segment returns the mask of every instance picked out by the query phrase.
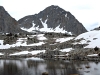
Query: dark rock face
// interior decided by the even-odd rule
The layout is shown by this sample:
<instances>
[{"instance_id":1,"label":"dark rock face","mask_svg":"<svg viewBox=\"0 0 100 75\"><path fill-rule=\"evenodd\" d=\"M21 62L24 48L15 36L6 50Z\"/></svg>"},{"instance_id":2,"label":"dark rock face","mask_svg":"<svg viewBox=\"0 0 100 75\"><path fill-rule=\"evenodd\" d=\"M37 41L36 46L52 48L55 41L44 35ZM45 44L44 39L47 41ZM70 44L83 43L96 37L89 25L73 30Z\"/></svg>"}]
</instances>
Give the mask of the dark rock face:
<instances>
[{"instance_id":1,"label":"dark rock face","mask_svg":"<svg viewBox=\"0 0 100 75\"><path fill-rule=\"evenodd\" d=\"M99 27L92 29L95 30L100 30L100 25Z\"/></svg>"},{"instance_id":2,"label":"dark rock face","mask_svg":"<svg viewBox=\"0 0 100 75\"><path fill-rule=\"evenodd\" d=\"M21 28L22 27L28 28L32 27L32 24L34 21L35 27L39 26L39 28L43 28L44 27L42 23L42 22L46 22L48 28L52 28L55 29L58 25L61 29L62 28L67 31L69 32L73 32L71 33L78 35L82 33L87 31L83 25L69 12L64 10L61 8L57 6L51 5L53 6L48 7L39 13L34 15L27 16L23 18L18 21Z\"/></svg>"},{"instance_id":3,"label":"dark rock face","mask_svg":"<svg viewBox=\"0 0 100 75\"><path fill-rule=\"evenodd\" d=\"M0 8L0 32L3 33L17 33L21 31L20 27L18 27L18 22L7 13L9 12L5 11L5 10L1 5Z\"/></svg>"}]
</instances>

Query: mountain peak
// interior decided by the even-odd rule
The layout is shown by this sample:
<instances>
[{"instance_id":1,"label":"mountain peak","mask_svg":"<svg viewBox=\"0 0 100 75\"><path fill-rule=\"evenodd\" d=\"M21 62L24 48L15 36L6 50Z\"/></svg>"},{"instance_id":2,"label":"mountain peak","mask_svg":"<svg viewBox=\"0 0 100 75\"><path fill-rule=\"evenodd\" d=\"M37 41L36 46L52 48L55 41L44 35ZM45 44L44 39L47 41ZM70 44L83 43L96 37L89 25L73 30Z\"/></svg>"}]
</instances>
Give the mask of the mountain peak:
<instances>
[{"instance_id":1,"label":"mountain peak","mask_svg":"<svg viewBox=\"0 0 100 75\"><path fill-rule=\"evenodd\" d=\"M3 17L10 16L3 6L0 6L0 17L5 18Z\"/></svg>"},{"instance_id":2,"label":"mountain peak","mask_svg":"<svg viewBox=\"0 0 100 75\"><path fill-rule=\"evenodd\" d=\"M17 33L22 30L19 29L21 28L18 28L18 23L15 19L10 16L8 12L7 12L3 6L0 6L0 33Z\"/></svg>"},{"instance_id":3,"label":"mountain peak","mask_svg":"<svg viewBox=\"0 0 100 75\"><path fill-rule=\"evenodd\" d=\"M52 5L50 7L49 5L46 9L56 10L59 9L63 9L56 5Z\"/></svg>"},{"instance_id":4,"label":"mountain peak","mask_svg":"<svg viewBox=\"0 0 100 75\"><path fill-rule=\"evenodd\" d=\"M66 11L58 6L54 5L52 5L46 8L42 11L39 13L43 12L41 13L48 13L48 16L51 12L51 14L58 13L62 14L66 14L67 11Z\"/></svg>"},{"instance_id":5,"label":"mountain peak","mask_svg":"<svg viewBox=\"0 0 100 75\"><path fill-rule=\"evenodd\" d=\"M45 32L45 29L44 27L54 30L59 29L60 30L67 31L65 32L70 32L76 35L78 35L87 31L83 25L81 25L83 24L79 22L70 12L66 11L58 6L52 5L46 8L42 11L37 14L38 15L34 15L28 16L23 18L18 21L20 26L27 29L31 29L33 32L35 27L35 30L37 26L39 30L43 29L43 27ZM63 31L59 31L61 32Z\"/></svg>"},{"instance_id":6,"label":"mountain peak","mask_svg":"<svg viewBox=\"0 0 100 75\"><path fill-rule=\"evenodd\" d=\"M52 6L48 6L46 9L50 9L53 10L54 9L55 10L60 9L64 11L66 11L60 7L56 5L50 5ZM45 10L45 9L44 9L44 10Z\"/></svg>"},{"instance_id":7,"label":"mountain peak","mask_svg":"<svg viewBox=\"0 0 100 75\"><path fill-rule=\"evenodd\" d=\"M3 9L5 8L2 6L0 6L0 10Z\"/></svg>"},{"instance_id":8,"label":"mountain peak","mask_svg":"<svg viewBox=\"0 0 100 75\"><path fill-rule=\"evenodd\" d=\"M50 5L52 6L47 6L50 7L60 7L57 5Z\"/></svg>"}]
</instances>

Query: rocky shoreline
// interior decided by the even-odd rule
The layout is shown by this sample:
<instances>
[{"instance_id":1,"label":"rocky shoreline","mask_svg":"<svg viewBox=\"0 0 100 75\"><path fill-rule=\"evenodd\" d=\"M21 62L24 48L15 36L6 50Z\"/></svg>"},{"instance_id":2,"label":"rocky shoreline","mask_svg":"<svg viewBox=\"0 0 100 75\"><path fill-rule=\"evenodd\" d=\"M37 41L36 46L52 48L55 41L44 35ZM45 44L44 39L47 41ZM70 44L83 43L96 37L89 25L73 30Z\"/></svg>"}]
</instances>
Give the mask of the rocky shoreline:
<instances>
[{"instance_id":1,"label":"rocky shoreline","mask_svg":"<svg viewBox=\"0 0 100 75\"><path fill-rule=\"evenodd\" d=\"M7 59L11 58L15 59L16 58L25 58L36 57L46 59L61 60L73 60L88 61L100 61L100 52L99 54L100 50L98 47L98 50L96 50L93 48L86 48L88 49L84 48L81 48L77 49L79 48L70 51L68 52L62 52L58 50L46 50L45 53L41 52L37 54L33 55L32 54L32 53L17 55L10 55L10 53L12 53L16 51L17 52L21 52L22 51L26 48L28 49L28 47L22 47L24 48L21 50L21 48L15 48L17 49L13 48L12 47L12 51L11 49L7 50L3 51L5 50L0 50L0 52L4 51L6 53L4 55L0 55L0 59L2 59L9 58ZM92 54L97 54L94 56L90 54ZM89 56L90 55L92 56Z\"/></svg>"},{"instance_id":2,"label":"rocky shoreline","mask_svg":"<svg viewBox=\"0 0 100 75\"><path fill-rule=\"evenodd\" d=\"M84 58L83 56L79 56L79 57L76 56L76 57L68 57L68 56L52 56L52 57L49 57L49 58L47 57L47 58L46 57L44 58L44 57L39 57L34 55L19 55L19 56L17 56L15 55L15 56L4 56L2 55L0 56L0 59L20 59L20 58L22 59L22 58L31 58L31 57L38 57L38 58L46 59L47 60L51 59L51 60L78 60L78 61L100 61L100 57L99 56L91 56L91 57L85 56ZM76 58L77 57L77 58Z\"/></svg>"}]
</instances>

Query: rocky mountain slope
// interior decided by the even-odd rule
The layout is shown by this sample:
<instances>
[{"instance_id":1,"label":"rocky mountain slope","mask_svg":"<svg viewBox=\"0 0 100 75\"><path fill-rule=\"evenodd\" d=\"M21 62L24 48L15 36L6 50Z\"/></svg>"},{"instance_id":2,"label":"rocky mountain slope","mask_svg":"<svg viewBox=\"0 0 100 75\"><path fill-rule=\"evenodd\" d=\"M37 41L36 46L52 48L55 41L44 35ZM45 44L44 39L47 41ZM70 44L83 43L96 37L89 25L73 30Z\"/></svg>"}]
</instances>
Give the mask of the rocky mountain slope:
<instances>
[{"instance_id":1,"label":"rocky mountain slope","mask_svg":"<svg viewBox=\"0 0 100 75\"><path fill-rule=\"evenodd\" d=\"M62 32L66 33L64 32L69 32L73 34L78 35L87 31L83 25L81 25L83 24L79 22L70 12L66 11L58 6L51 5L53 6L50 6L45 9L39 13L34 15L30 15L23 18L18 21L19 25L21 28L22 29L29 32L33 32L35 30L43 31L48 32Z\"/></svg>"},{"instance_id":2,"label":"rocky mountain slope","mask_svg":"<svg viewBox=\"0 0 100 75\"><path fill-rule=\"evenodd\" d=\"M3 33L18 33L22 31L20 28L19 29L18 22L13 18L12 18L4 8L5 7L0 6L0 32Z\"/></svg>"}]
</instances>

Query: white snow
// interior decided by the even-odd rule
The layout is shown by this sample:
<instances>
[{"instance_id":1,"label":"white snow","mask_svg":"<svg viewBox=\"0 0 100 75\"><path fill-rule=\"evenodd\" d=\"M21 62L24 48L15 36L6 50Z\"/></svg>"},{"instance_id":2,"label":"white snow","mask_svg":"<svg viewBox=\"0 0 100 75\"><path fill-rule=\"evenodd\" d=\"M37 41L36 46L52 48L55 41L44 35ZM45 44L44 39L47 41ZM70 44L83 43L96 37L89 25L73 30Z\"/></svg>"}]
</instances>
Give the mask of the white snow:
<instances>
[{"instance_id":1,"label":"white snow","mask_svg":"<svg viewBox=\"0 0 100 75\"><path fill-rule=\"evenodd\" d=\"M5 44L3 44L4 40L0 40L0 49L7 49L13 47L26 46L39 46L43 44L45 44L45 43L41 41L37 43L29 44L27 44L27 38L18 38L16 42L16 43L10 45L8 44L3 45ZM35 36L39 39L37 40L48 40L46 39L48 38L44 37L44 34L40 34L38 35L28 35L29 38L33 38Z\"/></svg>"},{"instance_id":2,"label":"white snow","mask_svg":"<svg viewBox=\"0 0 100 75\"><path fill-rule=\"evenodd\" d=\"M6 49L11 47L11 45L7 44L6 45L3 45L3 40L0 40L0 49ZM13 46L13 45L12 46Z\"/></svg>"},{"instance_id":3,"label":"white snow","mask_svg":"<svg viewBox=\"0 0 100 75\"><path fill-rule=\"evenodd\" d=\"M67 33L62 27L61 29L59 24L55 29L55 32L61 33L59 32L63 33Z\"/></svg>"},{"instance_id":4,"label":"white snow","mask_svg":"<svg viewBox=\"0 0 100 75\"><path fill-rule=\"evenodd\" d=\"M38 40L47 40L47 38L43 36L45 35L43 34L39 34L37 35L28 35L29 38L32 38L36 36Z\"/></svg>"},{"instance_id":5,"label":"white snow","mask_svg":"<svg viewBox=\"0 0 100 75\"><path fill-rule=\"evenodd\" d=\"M0 45L3 45L3 40L0 40Z\"/></svg>"},{"instance_id":6,"label":"white snow","mask_svg":"<svg viewBox=\"0 0 100 75\"><path fill-rule=\"evenodd\" d=\"M44 35L45 34L41 34L37 35L38 40L47 40L46 36L45 38Z\"/></svg>"},{"instance_id":7,"label":"white snow","mask_svg":"<svg viewBox=\"0 0 100 75\"><path fill-rule=\"evenodd\" d=\"M39 34L37 35L28 35L29 38L32 38L36 36L38 40L47 40L47 38L43 36L45 35L43 34Z\"/></svg>"},{"instance_id":8,"label":"white snow","mask_svg":"<svg viewBox=\"0 0 100 75\"><path fill-rule=\"evenodd\" d=\"M44 28L48 28L46 23L48 19L46 19L44 23L41 18L40 20L41 22L44 27Z\"/></svg>"},{"instance_id":9,"label":"white snow","mask_svg":"<svg viewBox=\"0 0 100 75\"><path fill-rule=\"evenodd\" d=\"M5 55L2 53L0 53L0 55Z\"/></svg>"},{"instance_id":10,"label":"white snow","mask_svg":"<svg viewBox=\"0 0 100 75\"><path fill-rule=\"evenodd\" d=\"M36 50L34 51L23 51L11 54L9 55L19 55L31 53L33 55L35 55L42 52L45 53L45 50Z\"/></svg>"},{"instance_id":11,"label":"white snow","mask_svg":"<svg viewBox=\"0 0 100 75\"><path fill-rule=\"evenodd\" d=\"M27 44L27 38L20 38L15 42L17 43L13 44L9 45L10 44L3 45L3 40L0 40L1 46L0 44L0 49L7 49L12 47L25 46L39 46L45 43L43 42L35 43L31 44Z\"/></svg>"},{"instance_id":12,"label":"white snow","mask_svg":"<svg viewBox=\"0 0 100 75\"><path fill-rule=\"evenodd\" d=\"M69 33L66 31L62 28L61 29L59 24L55 29L51 28L48 28L47 23L46 25L47 19L46 19L44 23L41 18L40 20L42 24L43 24L44 28L40 28L40 31L46 32L50 32L61 33L59 32L64 33Z\"/></svg>"},{"instance_id":13,"label":"white snow","mask_svg":"<svg viewBox=\"0 0 100 75\"><path fill-rule=\"evenodd\" d=\"M19 46L39 46L43 44L45 43L43 42L42 42L30 44L27 45L27 42L24 43Z\"/></svg>"},{"instance_id":14,"label":"white snow","mask_svg":"<svg viewBox=\"0 0 100 75\"><path fill-rule=\"evenodd\" d=\"M71 35L73 34L70 32L65 31L62 27L61 29L59 24L55 29L51 28L48 28L47 22L48 20L47 18L43 23L42 18L40 20L43 26L43 28L41 28L37 27L39 26L35 27L36 23L35 25L34 21L32 22L33 26L30 28L29 29L25 28L22 27L21 29L28 32L36 32L33 30L37 30L43 32L49 32L62 33L67 33Z\"/></svg>"},{"instance_id":15,"label":"white snow","mask_svg":"<svg viewBox=\"0 0 100 75\"><path fill-rule=\"evenodd\" d=\"M68 53L65 55L68 56L70 54Z\"/></svg>"},{"instance_id":16,"label":"white snow","mask_svg":"<svg viewBox=\"0 0 100 75\"><path fill-rule=\"evenodd\" d=\"M98 54L89 54L91 55L86 55L89 56L98 56Z\"/></svg>"},{"instance_id":17,"label":"white snow","mask_svg":"<svg viewBox=\"0 0 100 75\"><path fill-rule=\"evenodd\" d=\"M67 17L67 14L65 14L65 17Z\"/></svg>"},{"instance_id":18,"label":"white snow","mask_svg":"<svg viewBox=\"0 0 100 75\"><path fill-rule=\"evenodd\" d=\"M85 40L83 40L79 43L86 44L90 44L84 48L92 48L96 47L96 46L100 48L100 42L99 44L100 40L100 30L93 30L95 31L91 31L81 34L77 37L76 38L75 40L83 38ZM91 42L88 42L89 41Z\"/></svg>"},{"instance_id":19,"label":"white snow","mask_svg":"<svg viewBox=\"0 0 100 75\"><path fill-rule=\"evenodd\" d=\"M59 51L63 52L68 52L72 50L72 48L66 48Z\"/></svg>"},{"instance_id":20,"label":"white snow","mask_svg":"<svg viewBox=\"0 0 100 75\"><path fill-rule=\"evenodd\" d=\"M23 30L29 32L35 32L32 30L39 30L39 27L35 27L35 23L33 22L32 24L34 25L32 27L28 29L23 27L20 28Z\"/></svg>"},{"instance_id":21,"label":"white snow","mask_svg":"<svg viewBox=\"0 0 100 75\"><path fill-rule=\"evenodd\" d=\"M40 61L44 61L44 59L36 57L30 57L32 58L27 58L24 60L31 60Z\"/></svg>"},{"instance_id":22,"label":"white snow","mask_svg":"<svg viewBox=\"0 0 100 75\"><path fill-rule=\"evenodd\" d=\"M68 41L74 38L75 37L68 37L66 38L60 38L56 39L56 42L60 42L60 43Z\"/></svg>"}]
</instances>

